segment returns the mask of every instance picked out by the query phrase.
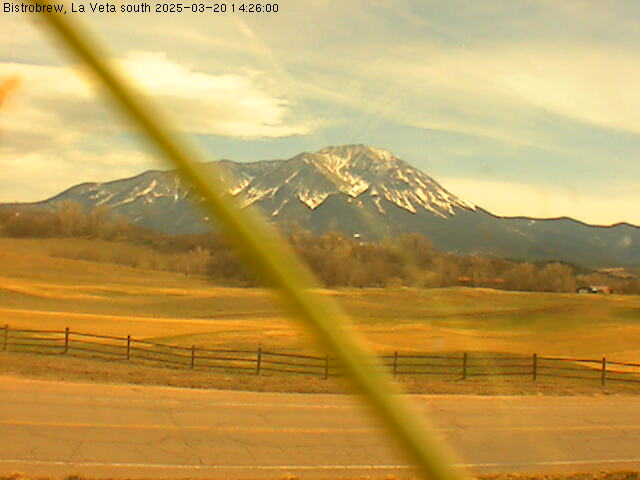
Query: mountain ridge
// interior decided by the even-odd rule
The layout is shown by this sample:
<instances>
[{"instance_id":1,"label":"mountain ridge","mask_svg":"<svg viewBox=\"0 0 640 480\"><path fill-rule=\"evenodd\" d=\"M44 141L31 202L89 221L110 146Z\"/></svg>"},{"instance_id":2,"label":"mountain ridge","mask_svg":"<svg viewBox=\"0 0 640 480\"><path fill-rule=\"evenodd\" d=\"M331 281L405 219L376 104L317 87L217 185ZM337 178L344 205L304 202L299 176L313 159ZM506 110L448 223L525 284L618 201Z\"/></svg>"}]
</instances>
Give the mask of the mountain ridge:
<instances>
[{"instance_id":1,"label":"mountain ridge","mask_svg":"<svg viewBox=\"0 0 640 480\"><path fill-rule=\"evenodd\" d=\"M534 260L560 259L593 266L640 265L640 252L633 246L640 245L640 228L627 222L620 222L611 226L591 225L569 217L545 218L498 216L451 193L431 177L384 149L360 144L324 148L314 153L304 152L290 158L242 163L225 160L216 161L229 195L236 197L243 208L254 204L270 221L285 226L294 222L318 234L332 229L370 241L412 232L424 234L441 250L459 253L475 253ZM52 209L64 201L78 202L88 209L105 206L136 224L173 234L196 233L207 230L214 223L192 206L202 200L173 171L150 170L129 178L99 183L86 182L72 187L46 200L29 204Z\"/></svg>"}]
</instances>

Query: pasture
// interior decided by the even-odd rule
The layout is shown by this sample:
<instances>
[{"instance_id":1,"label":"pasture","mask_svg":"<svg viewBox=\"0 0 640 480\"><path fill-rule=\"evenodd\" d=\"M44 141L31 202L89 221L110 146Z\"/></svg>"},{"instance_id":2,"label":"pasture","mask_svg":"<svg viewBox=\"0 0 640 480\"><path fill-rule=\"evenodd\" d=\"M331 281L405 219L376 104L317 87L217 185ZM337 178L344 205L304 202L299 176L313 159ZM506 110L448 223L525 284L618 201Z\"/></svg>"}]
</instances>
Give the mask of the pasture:
<instances>
[{"instance_id":1,"label":"pasture","mask_svg":"<svg viewBox=\"0 0 640 480\"><path fill-rule=\"evenodd\" d=\"M1 238L0 243L0 323L20 328L61 329L69 325L73 330L120 336L127 335L175 344L254 349L259 346L290 352L308 352L321 351L280 308L269 290L213 286L206 278L116 265L109 263L55 257L62 243L68 249L130 248L113 242L81 240L21 240ZM528 355L607 357L613 360L636 362L640 360L640 298L634 296L521 293L459 287L427 290L403 288L393 289L354 289L322 290L321 294L334 296L350 313L363 334L378 353L407 352L501 352ZM135 247L142 255L145 247Z\"/></svg>"}]
</instances>

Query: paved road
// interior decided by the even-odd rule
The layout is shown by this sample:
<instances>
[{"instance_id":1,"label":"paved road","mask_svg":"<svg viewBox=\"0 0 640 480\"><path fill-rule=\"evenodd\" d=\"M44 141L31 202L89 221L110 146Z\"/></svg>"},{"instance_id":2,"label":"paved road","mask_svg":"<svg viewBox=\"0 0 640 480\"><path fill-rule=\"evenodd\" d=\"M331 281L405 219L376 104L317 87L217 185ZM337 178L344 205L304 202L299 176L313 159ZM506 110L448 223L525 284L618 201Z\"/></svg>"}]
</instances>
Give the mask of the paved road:
<instances>
[{"instance_id":1,"label":"paved road","mask_svg":"<svg viewBox=\"0 0 640 480\"><path fill-rule=\"evenodd\" d=\"M63 476L74 473L97 478L183 478L187 477L277 479L289 474L307 478L326 478L408 476L412 474L404 459L353 397L333 395L306 395L234 392L54 382L0 377L0 473L22 472L32 476ZM481 473L500 472L599 471L605 469L640 469L640 397L510 397L416 396L417 403L432 417L470 471Z\"/></svg>"}]
</instances>

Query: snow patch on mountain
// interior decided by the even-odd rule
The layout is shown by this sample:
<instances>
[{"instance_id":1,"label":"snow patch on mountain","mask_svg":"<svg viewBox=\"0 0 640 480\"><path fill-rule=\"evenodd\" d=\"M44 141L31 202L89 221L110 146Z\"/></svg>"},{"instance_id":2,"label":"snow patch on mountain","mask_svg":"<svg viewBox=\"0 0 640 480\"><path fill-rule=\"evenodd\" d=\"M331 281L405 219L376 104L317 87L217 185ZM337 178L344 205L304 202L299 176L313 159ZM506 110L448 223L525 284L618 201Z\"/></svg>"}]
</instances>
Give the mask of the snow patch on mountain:
<instances>
[{"instance_id":1,"label":"snow patch on mountain","mask_svg":"<svg viewBox=\"0 0 640 480\"><path fill-rule=\"evenodd\" d=\"M386 213L386 211L384 208L381 204L381 199L379 196L375 196L373 199L373 201L379 213L380 213L383 215L387 214Z\"/></svg>"},{"instance_id":2,"label":"snow patch on mountain","mask_svg":"<svg viewBox=\"0 0 640 480\"><path fill-rule=\"evenodd\" d=\"M96 206L100 206L106 204L113 198L113 194L111 194L107 192L99 192L99 194L97 197L98 199L101 195L102 197L96 202Z\"/></svg>"},{"instance_id":3,"label":"snow patch on mountain","mask_svg":"<svg viewBox=\"0 0 640 480\"><path fill-rule=\"evenodd\" d=\"M292 180L299 175L300 171L298 170L293 173L287 178L284 181L284 183L290 183L291 181Z\"/></svg>"},{"instance_id":4,"label":"snow patch on mountain","mask_svg":"<svg viewBox=\"0 0 640 480\"><path fill-rule=\"evenodd\" d=\"M315 210L319 206L329 197L329 193L325 192L314 192L310 190L300 190L297 194L297 198L304 204L308 206L311 210Z\"/></svg>"},{"instance_id":5,"label":"snow patch on mountain","mask_svg":"<svg viewBox=\"0 0 640 480\"><path fill-rule=\"evenodd\" d=\"M352 145L353 146L327 147L314 154L306 154L304 158L305 163L315 166L322 173L335 185L337 190L353 198L359 197L368 191L371 198L379 196L401 208L415 214L420 208L444 218L456 214L456 209L476 209L475 205L460 199L448 192L427 175L412 167L386 150L362 145ZM381 214L386 214L379 197L375 204Z\"/></svg>"},{"instance_id":6,"label":"snow patch on mountain","mask_svg":"<svg viewBox=\"0 0 640 480\"><path fill-rule=\"evenodd\" d=\"M272 216L274 217L279 215L284 207L289 203L289 198L286 198L278 208L272 212Z\"/></svg>"},{"instance_id":7,"label":"snow patch on mountain","mask_svg":"<svg viewBox=\"0 0 640 480\"><path fill-rule=\"evenodd\" d=\"M236 196L237 195L245 189L251 183L251 179L245 178L235 185L228 188L229 192L232 196Z\"/></svg>"},{"instance_id":8,"label":"snow patch on mountain","mask_svg":"<svg viewBox=\"0 0 640 480\"><path fill-rule=\"evenodd\" d=\"M241 208L248 206L267 198L273 198L276 194L280 187L274 187L266 189L252 188L246 190L245 194L242 196L240 204Z\"/></svg>"}]
</instances>

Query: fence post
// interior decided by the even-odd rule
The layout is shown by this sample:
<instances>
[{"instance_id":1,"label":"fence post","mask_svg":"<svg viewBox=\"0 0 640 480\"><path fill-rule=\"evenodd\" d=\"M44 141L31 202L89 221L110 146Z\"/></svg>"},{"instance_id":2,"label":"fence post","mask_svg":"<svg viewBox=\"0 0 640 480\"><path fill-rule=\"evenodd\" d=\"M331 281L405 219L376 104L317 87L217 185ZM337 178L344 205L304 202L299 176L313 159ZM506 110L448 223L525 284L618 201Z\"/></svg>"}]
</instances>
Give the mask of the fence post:
<instances>
[{"instance_id":1,"label":"fence post","mask_svg":"<svg viewBox=\"0 0 640 480\"><path fill-rule=\"evenodd\" d=\"M466 380L467 376L467 365L468 357L467 352L464 352L463 356L462 373L462 380Z\"/></svg>"},{"instance_id":2,"label":"fence post","mask_svg":"<svg viewBox=\"0 0 640 480\"><path fill-rule=\"evenodd\" d=\"M325 360L324 377L326 379L328 378L329 374L329 354L326 354Z\"/></svg>"},{"instance_id":3,"label":"fence post","mask_svg":"<svg viewBox=\"0 0 640 480\"><path fill-rule=\"evenodd\" d=\"M193 369L195 368L195 364L196 346L194 345L192 345L191 354L191 369Z\"/></svg>"},{"instance_id":4,"label":"fence post","mask_svg":"<svg viewBox=\"0 0 640 480\"><path fill-rule=\"evenodd\" d=\"M6 351L8 347L8 341L9 325L7 324L5 324L4 329L4 337L3 350Z\"/></svg>"},{"instance_id":5,"label":"fence post","mask_svg":"<svg viewBox=\"0 0 640 480\"><path fill-rule=\"evenodd\" d=\"M70 332L69 327L66 327L65 330L65 339L64 350L64 354L67 354L68 352L69 344L69 340Z\"/></svg>"},{"instance_id":6,"label":"fence post","mask_svg":"<svg viewBox=\"0 0 640 480\"><path fill-rule=\"evenodd\" d=\"M538 354L534 353L532 359L532 378L534 382L537 380L537 368L538 360L537 355Z\"/></svg>"},{"instance_id":7,"label":"fence post","mask_svg":"<svg viewBox=\"0 0 640 480\"><path fill-rule=\"evenodd\" d=\"M605 386L606 382L606 359L604 356L602 359L601 382L601 386Z\"/></svg>"},{"instance_id":8,"label":"fence post","mask_svg":"<svg viewBox=\"0 0 640 480\"><path fill-rule=\"evenodd\" d=\"M262 351L261 347L259 347L257 353L257 358L256 373L254 374L258 375L260 374L262 357Z\"/></svg>"},{"instance_id":9,"label":"fence post","mask_svg":"<svg viewBox=\"0 0 640 480\"><path fill-rule=\"evenodd\" d=\"M126 357L127 361L130 361L131 355L131 337L129 334L127 337L126 353Z\"/></svg>"},{"instance_id":10,"label":"fence post","mask_svg":"<svg viewBox=\"0 0 640 480\"><path fill-rule=\"evenodd\" d=\"M398 352L396 351L394 352L393 371L393 378L396 378L397 374L397 370Z\"/></svg>"}]
</instances>

